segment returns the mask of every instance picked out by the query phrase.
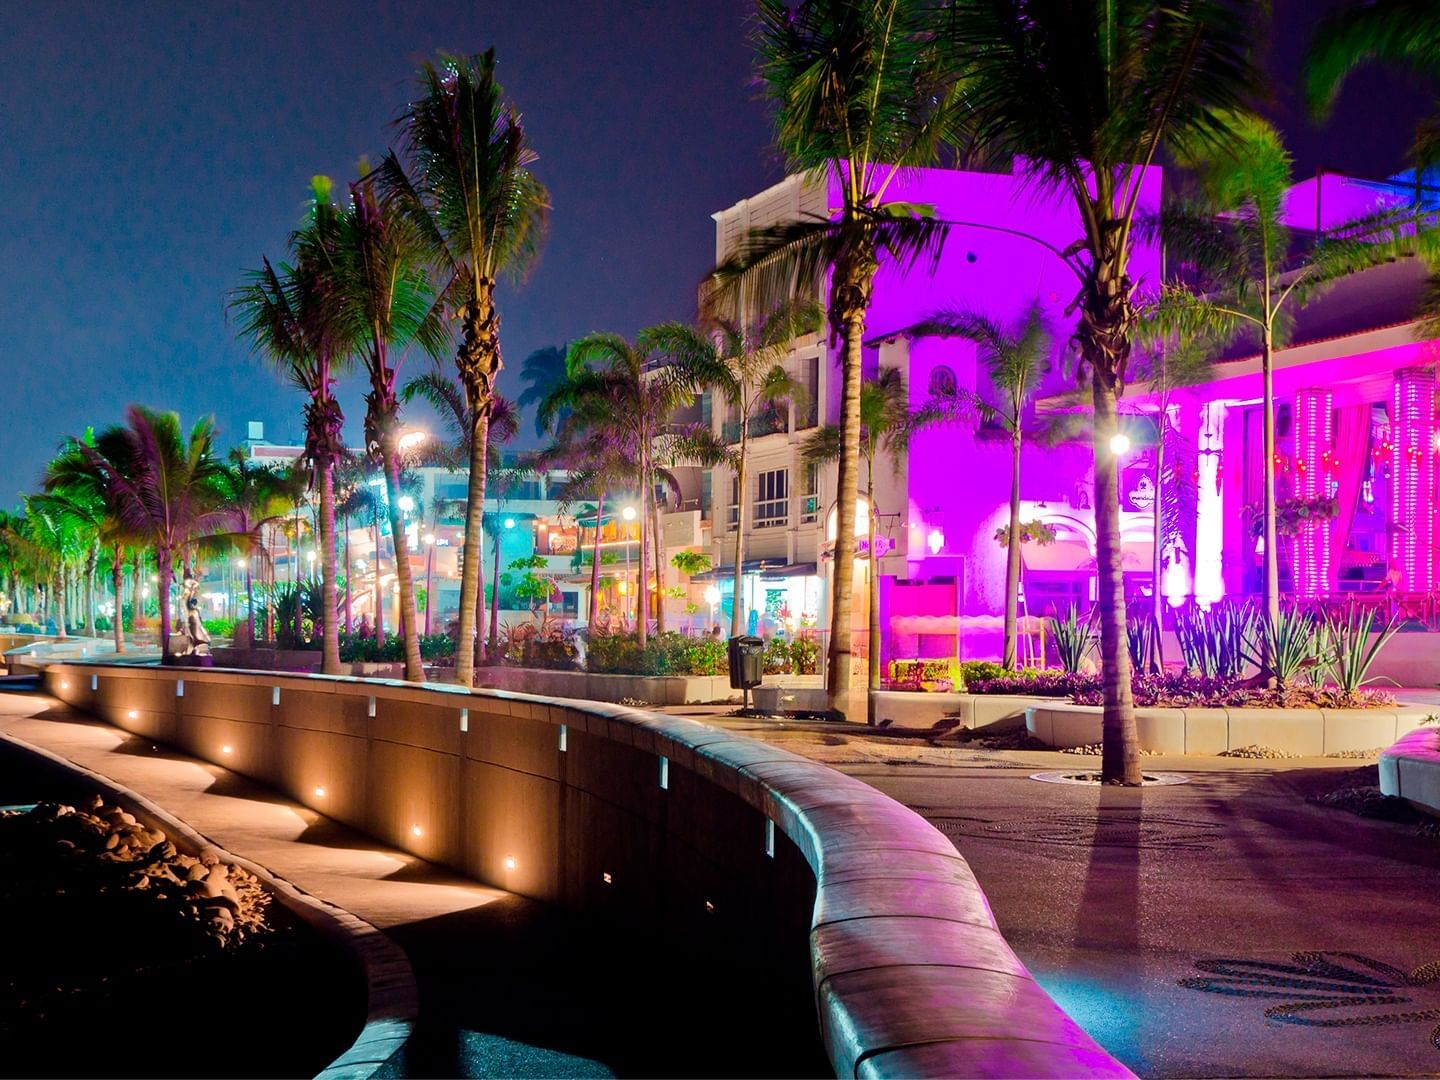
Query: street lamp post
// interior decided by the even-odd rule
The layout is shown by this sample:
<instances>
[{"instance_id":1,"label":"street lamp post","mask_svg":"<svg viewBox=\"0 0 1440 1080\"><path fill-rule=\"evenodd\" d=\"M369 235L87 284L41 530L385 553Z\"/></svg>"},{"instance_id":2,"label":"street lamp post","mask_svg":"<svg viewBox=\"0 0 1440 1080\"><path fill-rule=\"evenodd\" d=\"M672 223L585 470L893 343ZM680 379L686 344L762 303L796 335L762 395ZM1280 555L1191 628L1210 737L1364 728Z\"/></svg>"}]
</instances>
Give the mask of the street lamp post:
<instances>
[{"instance_id":1,"label":"street lamp post","mask_svg":"<svg viewBox=\"0 0 1440 1080\"><path fill-rule=\"evenodd\" d=\"M718 587L712 583L705 588L704 593L704 598L708 604L710 609L710 620L711 626L715 626L715 610L718 603L721 598L721 593Z\"/></svg>"}]
</instances>

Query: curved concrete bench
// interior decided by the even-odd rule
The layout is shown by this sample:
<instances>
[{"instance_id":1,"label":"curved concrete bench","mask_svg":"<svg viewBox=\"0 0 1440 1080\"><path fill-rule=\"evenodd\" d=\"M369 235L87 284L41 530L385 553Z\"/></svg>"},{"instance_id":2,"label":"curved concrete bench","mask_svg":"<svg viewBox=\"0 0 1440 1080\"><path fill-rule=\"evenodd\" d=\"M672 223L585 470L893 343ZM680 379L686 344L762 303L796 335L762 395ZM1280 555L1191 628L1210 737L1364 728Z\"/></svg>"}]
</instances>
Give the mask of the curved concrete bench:
<instances>
[{"instance_id":1,"label":"curved concrete bench","mask_svg":"<svg viewBox=\"0 0 1440 1080\"><path fill-rule=\"evenodd\" d=\"M1421 707L1399 705L1377 709L1136 708L1138 740L1142 749L1167 754L1215 754L1256 744L1299 756L1321 756L1338 752L1371 750L1386 746L1423 723L1432 710ZM1026 709L1026 727L1032 736L1057 748L1092 745L1102 741L1102 707L1057 702Z\"/></svg>"},{"instance_id":2,"label":"curved concrete bench","mask_svg":"<svg viewBox=\"0 0 1440 1080\"><path fill-rule=\"evenodd\" d=\"M1415 730L1404 736L1381 754L1379 762L1380 787L1384 794L1404 798L1415 806L1440 815L1440 730L1432 726Z\"/></svg>"},{"instance_id":3,"label":"curved concrete bench","mask_svg":"<svg viewBox=\"0 0 1440 1080\"><path fill-rule=\"evenodd\" d=\"M655 917L680 933L711 934L722 928L753 949L799 943L807 933L821 1039L838 1076L1130 1076L1047 996L1008 947L966 862L948 840L918 815L857 780L778 748L686 720L589 702L368 680L92 663L52 666L45 675L51 694L131 731L256 778L315 809L424 858L448 864L487 883L571 907Z\"/></svg>"}]
</instances>

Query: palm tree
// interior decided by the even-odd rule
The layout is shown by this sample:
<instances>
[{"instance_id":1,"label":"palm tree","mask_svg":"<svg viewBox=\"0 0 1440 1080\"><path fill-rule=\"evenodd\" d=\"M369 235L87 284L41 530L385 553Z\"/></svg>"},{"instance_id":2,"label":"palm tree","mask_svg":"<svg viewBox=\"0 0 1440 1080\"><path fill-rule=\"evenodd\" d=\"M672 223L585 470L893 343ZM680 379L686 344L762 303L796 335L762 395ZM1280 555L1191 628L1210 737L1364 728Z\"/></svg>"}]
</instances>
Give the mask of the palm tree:
<instances>
[{"instance_id":1,"label":"palm tree","mask_svg":"<svg viewBox=\"0 0 1440 1080\"><path fill-rule=\"evenodd\" d=\"M265 551L262 537L265 530L283 520L291 504L282 477L270 469L256 465L243 448L237 447L230 451L227 464L222 464L216 479L220 499L233 513L232 530L211 536L207 545L211 550L244 555L249 639L253 644L255 637L253 574L253 559L256 553ZM324 636L327 641L334 635L336 645L333 670L325 667L325 674L341 674L338 652L338 629L335 625L333 527L334 523L333 490L332 484L329 540L322 534L322 546L330 545L329 564L323 570L330 585L326 592Z\"/></svg>"},{"instance_id":2,"label":"palm tree","mask_svg":"<svg viewBox=\"0 0 1440 1080\"><path fill-rule=\"evenodd\" d=\"M1316 119L1327 119L1349 73L1371 61L1385 62L1433 78L1440 73L1440 8L1430 0L1372 0L1339 8L1324 19L1319 26L1307 57L1305 90ZM1420 122L1411 152L1417 168L1417 180L1422 169L1440 160L1440 103L1435 114Z\"/></svg>"},{"instance_id":3,"label":"palm tree","mask_svg":"<svg viewBox=\"0 0 1440 1080\"><path fill-rule=\"evenodd\" d=\"M115 604L113 635L116 652L124 652L123 613L123 581L125 558L137 539L128 529L110 489L106 486L103 473L94 467L90 455L95 446L93 432L87 431L83 438L66 440L56 458L47 467L44 485L49 498L75 521L84 521L86 529L93 532L96 549L102 544L110 551L110 568ZM90 607L93 612L93 598Z\"/></svg>"},{"instance_id":4,"label":"palm tree","mask_svg":"<svg viewBox=\"0 0 1440 1080\"><path fill-rule=\"evenodd\" d=\"M842 551L853 533L858 487L862 347L874 279L881 256L903 266L926 254L937 255L946 229L933 220L933 208L886 198L892 182L907 169L934 164L957 97L941 84L929 28L930 6L922 0L805 0L794 10L789 0L759 0L756 36L759 77L774 105L776 146L791 169L837 186L839 206L831 217L802 220L753 233L734 256L715 269L713 302L741 310L764 310L796 292L806 293L829 271L828 317L832 338L843 343L837 519L838 543L832 594L827 686L831 710L843 713L850 707L853 560Z\"/></svg>"},{"instance_id":5,"label":"palm tree","mask_svg":"<svg viewBox=\"0 0 1440 1080\"><path fill-rule=\"evenodd\" d=\"M822 316L818 304L807 300L788 300L772 310L766 318L748 326L731 319L720 319L709 332L676 323L663 324L653 331L661 351L694 369L702 383L728 404L731 416L739 419L734 443L728 434L716 442L708 430L687 435L677 447L681 455L708 465L725 465L734 475L738 494L733 553L734 561L731 636L743 634L743 615L740 604L747 497L747 469L752 422L761 410L792 403L801 408L808 391L784 369L783 361L792 349L796 338L818 331Z\"/></svg>"},{"instance_id":6,"label":"palm tree","mask_svg":"<svg viewBox=\"0 0 1440 1080\"><path fill-rule=\"evenodd\" d=\"M132 405L126 411L126 425L110 427L95 438L93 446L78 441L75 446L99 477L107 499L128 534L139 537L155 551L158 576L158 597L162 653L169 656L171 625L169 597L177 557L190 569L189 545L201 537L231 529L235 513L218 504L216 482L220 467L213 455L215 429L209 417L197 421L186 435L176 414Z\"/></svg>"},{"instance_id":7,"label":"palm tree","mask_svg":"<svg viewBox=\"0 0 1440 1080\"><path fill-rule=\"evenodd\" d=\"M520 378L525 385L514 404L518 411L536 408L553 390L564 382L566 375L566 355L569 347L568 343L563 347L547 346L533 351L521 363ZM543 437L548 432L537 412L534 423L536 435ZM557 422L564 422L563 414L555 418Z\"/></svg>"},{"instance_id":8,"label":"palm tree","mask_svg":"<svg viewBox=\"0 0 1440 1080\"><path fill-rule=\"evenodd\" d=\"M868 577L868 681L869 721L874 722L874 692L881 687L879 600L879 564L875 527L876 517L875 457L881 451L891 455L896 468L915 432L956 415L956 403L949 401L929 402L919 409L911 410L903 374L896 368L882 368L875 377L862 382L860 394L860 449L866 468L866 499L869 509L867 528L867 550L870 566ZM836 425L823 425L815 430L801 446L803 460L813 464L827 463L839 460L843 451L842 432Z\"/></svg>"},{"instance_id":9,"label":"palm tree","mask_svg":"<svg viewBox=\"0 0 1440 1080\"><path fill-rule=\"evenodd\" d=\"M1293 182L1290 156L1273 126L1251 114L1236 114L1227 121L1234 135L1225 147L1200 147L1183 160L1197 172L1205 197L1200 203L1168 207L1162 226L1173 248L1182 258L1191 280L1167 283L1159 308L1159 320L1184 335L1253 333L1259 340L1262 373L1263 601L1265 616L1275 626L1280 615L1278 522L1276 513L1274 351L1285 344L1292 312L1339 278L1415 252L1432 262L1437 255L1436 233L1421 207L1385 210L1348 224L1341 237L1319 238L1306 254L1294 255L1284 213L1286 196Z\"/></svg>"},{"instance_id":10,"label":"palm tree","mask_svg":"<svg viewBox=\"0 0 1440 1080\"><path fill-rule=\"evenodd\" d=\"M950 135L963 153L1019 162L1041 188L1074 202L1082 231L1075 244L1054 253L1077 275L1079 324L1074 335L1092 398L1098 595L1104 699L1102 780L1136 786L1141 780L1128 651L1119 525L1119 470L1109 444L1117 432L1117 400L1125 382L1136 315L1131 260L1136 218L1149 168L1163 147L1180 154L1224 141L1232 111L1259 88L1259 75L1246 53L1253 34L1248 9L1225 0L1175 0L1162 6L1145 0L978 0L948 9L938 30L952 51L952 67L965 107Z\"/></svg>"},{"instance_id":11,"label":"palm tree","mask_svg":"<svg viewBox=\"0 0 1440 1080\"><path fill-rule=\"evenodd\" d=\"M383 509L383 501L376 488L369 483L363 461L355 461L346 471L342 487L343 493L336 508L345 524L345 537L346 588L344 617L348 633L353 630L350 607L353 588L352 564L349 552L349 523L351 518L357 518L371 530L374 546L374 580L373 601L375 608L375 626L377 641L384 641L383 604L380 581L380 526Z\"/></svg>"},{"instance_id":12,"label":"palm tree","mask_svg":"<svg viewBox=\"0 0 1440 1080\"><path fill-rule=\"evenodd\" d=\"M435 260L450 280L447 289L464 331L455 362L471 413L472 428L465 538L466 551L480 551L485 497L487 431L497 378L502 365L495 288L499 277L521 278L534 261L544 230L550 196L529 169L536 156L526 137L518 112L507 102L495 76L495 55L493 49L477 57L444 57L440 65L425 64L420 71L421 95L407 107L399 122L404 134L405 168L392 153L380 167L386 191L417 225ZM479 560L466 558L462 574L457 652L457 681L467 686L473 683L479 595Z\"/></svg>"},{"instance_id":13,"label":"palm tree","mask_svg":"<svg viewBox=\"0 0 1440 1080\"><path fill-rule=\"evenodd\" d=\"M637 631L642 647L648 636L647 592L649 575L646 533L651 531L657 558L663 558L663 538L649 526L651 505L659 482L673 488L675 480L662 463L673 413L693 401L701 386L701 372L680 358L665 354L666 334L654 328L640 331L633 344L616 334L594 332L572 343L567 359L569 378L540 403L539 415L548 427L563 408L571 410L565 428L588 433L608 447L607 452L633 463L633 473L640 489L640 544L637 597Z\"/></svg>"},{"instance_id":14,"label":"palm tree","mask_svg":"<svg viewBox=\"0 0 1440 1080\"><path fill-rule=\"evenodd\" d=\"M940 312L914 331L919 334L959 337L974 342L997 400L978 400L985 415L995 420L1008 432L1011 446L1011 477L1005 591L1003 666L1013 670L1017 662L1017 634L1021 555L1020 494L1024 412L1049 368L1052 338L1039 302L1033 303L1013 328L973 311Z\"/></svg>"},{"instance_id":15,"label":"palm tree","mask_svg":"<svg viewBox=\"0 0 1440 1080\"><path fill-rule=\"evenodd\" d=\"M314 258L335 226L330 180L319 175L312 180L312 206L308 223L289 240L296 264L275 266L263 258L261 269L247 274L246 282L232 293L229 309L239 322L240 334L289 381L308 396L305 411L305 449L320 496L320 540L325 618L322 639L322 672L340 674L337 586L334 469L343 454L343 412L334 394L334 380L349 368L351 357L334 321L327 314L327 261ZM253 598L250 571L247 565L247 594L253 601L248 627L254 640ZM297 257L303 250L311 254L308 260ZM247 483L250 477L235 477Z\"/></svg>"},{"instance_id":16,"label":"palm tree","mask_svg":"<svg viewBox=\"0 0 1440 1080\"><path fill-rule=\"evenodd\" d=\"M36 581L43 582L51 602L47 614L56 622L57 634L60 638L68 637L69 610L67 599L71 568L83 557L89 543L82 515L74 512L74 506L62 495L30 495L24 497L25 514L19 534L19 540Z\"/></svg>"},{"instance_id":17,"label":"palm tree","mask_svg":"<svg viewBox=\"0 0 1440 1080\"><path fill-rule=\"evenodd\" d=\"M440 414L450 434L449 442L432 442L427 445L428 463L446 467L453 472L469 468L474 458L472 442L475 430L471 406L461 386L436 364L434 370L415 377L406 383L401 393L401 400L408 404L417 397L423 399ZM519 433L519 415L517 406L504 396L496 393L492 398L487 426L486 467L492 474L501 467L500 445L509 444ZM480 606L477 612L476 625L483 637L484 588L483 567L477 571L477 602ZM427 596L427 614L431 600Z\"/></svg>"},{"instance_id":18,"label":"palm tree","mask_svg":"<svg viewBox=\"0 0 1440 1080\"><path fill-rule=\"evenodd\" d=\"M350 185L350 201L344 209L327 217L326 227L300 234L299 263L318 267L325 281L326 318L341 341L348 343L367 373L370 385L365 422L367 450L383 469L400 595L400 612L407 681L424 680L412 570L400 506L401 464L398 369L409 346L418 344L433 357L448 345L448 334L440 319L439 300L427 273L421 233L410 218L379 198L373 172Z\"/></svg>"}]
</instances>

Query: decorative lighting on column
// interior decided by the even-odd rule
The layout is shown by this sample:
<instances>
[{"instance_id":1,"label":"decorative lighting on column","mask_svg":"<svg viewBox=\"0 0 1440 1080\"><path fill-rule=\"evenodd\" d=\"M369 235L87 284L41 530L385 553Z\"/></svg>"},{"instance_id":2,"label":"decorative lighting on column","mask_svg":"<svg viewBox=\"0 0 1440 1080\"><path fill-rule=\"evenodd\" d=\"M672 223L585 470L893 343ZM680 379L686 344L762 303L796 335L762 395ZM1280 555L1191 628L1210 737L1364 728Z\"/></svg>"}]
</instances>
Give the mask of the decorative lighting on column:
<instances>
[{"instance_id":1,"label":"decorative lighting on column","mask_svg":"<svg viewBox=\"0 0 1440 1080\"><path fill-rule=\"evenodd\" d=\"M1201 409L1196 475L1197 488L1194 587L1196 602L1206 607L1222 599L1225 592L1222 568L1222 553L1224 529L1224 511L1220 480L1220 471L1223 454L1223 428L1226 410L1225 403L1212 401L1204 404Z\"/></svg>"},{"instance_id":2,"label":"decorative lighting on column","mask_svg":"<svg viewBox=\"0 0 1440 1080\"><path fill-rule=\"evenodd\" d=\"M1295 402L1295 486L1298 497L1308 502L1332 497L1330 471L1333 436L1333 395L1327 388L1309 388L1298 391ZM1331 578L1333 537L1333 525L1328 517L1302 524L1296 539L1294 572L1296 592L1300 597L1314 597L1326 589Z\"/></svg>"},{"instance_id":3,"label":"decorative lighting on column","mask_svg":"<svg viewBox=\"0 0 1440 1080\"><path fill-rule=\"evenodd\" d=\"M1392 394L1390 423L1392 448L1391 473L1393 503L1390 553L1392 566L1400 570L1403 579L1400 586L1402 591L1430 591L1435 585L1433 539L1435 465L1433 451L1436 429L1436 381L1434 368L1409 368L1396 371Z\"/></svg>"}]
</instances>

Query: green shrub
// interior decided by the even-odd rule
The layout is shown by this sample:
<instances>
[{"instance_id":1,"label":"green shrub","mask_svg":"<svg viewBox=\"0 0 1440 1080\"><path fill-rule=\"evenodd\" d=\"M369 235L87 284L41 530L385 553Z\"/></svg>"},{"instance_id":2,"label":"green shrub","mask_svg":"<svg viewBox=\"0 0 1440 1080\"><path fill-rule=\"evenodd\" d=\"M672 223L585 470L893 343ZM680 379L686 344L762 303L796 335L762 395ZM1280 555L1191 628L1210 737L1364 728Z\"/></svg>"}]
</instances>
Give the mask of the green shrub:
<instances>
[{"instance_id":1,"label":"green shrub","mask_svg":"<svg viewBox=\"0 0 1440 1080\"><path fill-rule=\"evenodd\" d=\"M212 637L233 637L235 620L227 618L203 618L202 624L207 633Z\"/></svg>"},{"instance_id":2,"label":"green shrub","mask_svg":"<svg viewBox=\"0 0 1440 1080\"><path fill-rule=\"evenodd\" d=\"M991 661L977 660L963 661L959 664L960 685L967 688L975 680L992 679L1017 675L1021 673L1007 671L1002 664Z\"/></svg>"},{"instance_id":3,"label":"green shrub","mask_svg":"<svg viewBox=\"0 0 1440 1080\"><path fill-rule=\"evenodd\" d=\"M592 634L588 641L587 670L598 673L656 676L675 675L714 675L728 671L726 644L720 641L689 638L677 632L668 631L650 637L642 650L634 634Z\"/></svg>"}]
</instances>

